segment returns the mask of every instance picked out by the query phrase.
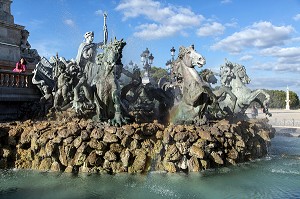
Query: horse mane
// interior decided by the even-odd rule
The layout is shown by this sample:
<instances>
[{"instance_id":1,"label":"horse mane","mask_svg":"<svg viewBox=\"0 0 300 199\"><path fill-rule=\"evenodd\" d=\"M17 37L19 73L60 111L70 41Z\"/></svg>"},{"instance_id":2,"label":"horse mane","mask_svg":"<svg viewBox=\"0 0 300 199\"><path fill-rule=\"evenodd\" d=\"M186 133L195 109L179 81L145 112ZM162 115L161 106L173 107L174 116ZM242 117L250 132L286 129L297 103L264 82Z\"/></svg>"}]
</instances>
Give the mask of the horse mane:
<instances>
[{"instance_id":1,"label":"horse mane","mask_svg":"<svg viewBox=\"0 0 300 199\"><path fill-rule=\"evenodd\" d=\"M230 68L231 69L236 69L241 70L241 69L245 70L246 73L246 70L244 66L240 64L236 63L233 63L229 61L226 59L225 60L225 66Z\"/></svg>"},{"instance_id":2,"label":"horse mane","mask_svg":"<svg viewBox=\"0 0 300 199\"><path fill-rule=\"evenodd\" d=\"M180 46L179 51L178 57L179 59L183 59L184 55L188 52L188 48L184 47L185 46Z\"/></svg>"},{"instance_id":3,"label":"horse mane","mask_svg":"<svg viewBox=\"0 0 300 199\"><path fill-rule=\"evenodd\" d=\"M244 84L246 84L245 80L244 82L244 77L248 77L248 75L247 75L245 66L242 65L237 63L233 63L229 61L226 58L225 61L225 65L222 65L220 69L221 81L222 86L227 80L228 83L228 79L230 82L232 77L229 76L228 75L226 72L224 75L225 68L227 68L231 71L233 72L234 76L237 76L237 73L240 71L244 71L245 75L242 80L240 77L239 77ZM227 78L229 77L229 79Z\"/></svg>"},{"instance_id":4,"label":"horse mane","mask_svg":"<svg viewBox=\"0 0 300 199\"><path fill-rule=\"evenodd\" d=\"M179 69L181 65L181 62L184 58L185 54L189 52L189 47L180 46L179 49L179 51L177 59L173 61L173 71L177 71L175 72L179 73Z\"/></svg>"},{"instance_id":5,"label":"horse mane","mask_svg":"<svg viewBox=\"0 0 300 199\"><path fill-rule=\"evenodd\" d=\"M210 75L215 74L209 69L204 69L201 73L202 79L207 82L208 82L208 79Z\"/></svg>"},{"instance_id":6,"label":"horse mane","mask_svg":"<svg viewBox=\"0 0 300 199\"><path fill-rule=\"evenodd\" d=\"M108 44L104 46L104 53L100 54L99 55L99 59L105 60L106 58L107 60L107 54L105 54L109 51L112 51L119 54L118 59L114 61L116 65L120 65L122 64L121 60L122 56L122 52L124 47L126 44L126 43L123 39L119 40L116 39L116 36L113 41L112 39Z\"/></svg>"}]
</instances>

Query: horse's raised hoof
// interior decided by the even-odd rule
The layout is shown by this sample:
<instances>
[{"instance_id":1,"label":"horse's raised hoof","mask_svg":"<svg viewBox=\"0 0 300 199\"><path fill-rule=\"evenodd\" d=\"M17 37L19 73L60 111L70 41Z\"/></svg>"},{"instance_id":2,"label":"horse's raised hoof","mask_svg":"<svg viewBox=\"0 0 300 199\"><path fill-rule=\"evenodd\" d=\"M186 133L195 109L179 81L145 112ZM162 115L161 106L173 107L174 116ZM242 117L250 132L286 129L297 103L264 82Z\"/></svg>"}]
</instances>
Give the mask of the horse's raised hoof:
<instances>
[{"instance_id":1,"label":"horse's raised hoof","mask_svg":"<svg viewBox=\"0 0 300 199\"><path fill-rule=\"evenodd\" d=\"M84 108L88 110L92 110L96 107L94 103L88 103L86 104L85 104Z\"/></svg>"},{"instance_id":2,"label":"horse's raised hoof","mask_svg":"<svg viewBox=\"0 0 300 199\"><path fill-rule=\"evenodd\" d=\"M123 126L121 125L126 124L128 123L125 118L124 118L120 112L116 112L114 117L111 121L110 119L110 124L114 126Z\"/></svg>"},{"instance_id":3,"label":"horse's raised hoof","mask_svg":"<svg viewBox=\"0 0 300 199\"><path fill-rule=\"evenodd\" d=\"M271 117L272 117L272 113L268 113L268 116Z\"/></svg>"}]
</instances>

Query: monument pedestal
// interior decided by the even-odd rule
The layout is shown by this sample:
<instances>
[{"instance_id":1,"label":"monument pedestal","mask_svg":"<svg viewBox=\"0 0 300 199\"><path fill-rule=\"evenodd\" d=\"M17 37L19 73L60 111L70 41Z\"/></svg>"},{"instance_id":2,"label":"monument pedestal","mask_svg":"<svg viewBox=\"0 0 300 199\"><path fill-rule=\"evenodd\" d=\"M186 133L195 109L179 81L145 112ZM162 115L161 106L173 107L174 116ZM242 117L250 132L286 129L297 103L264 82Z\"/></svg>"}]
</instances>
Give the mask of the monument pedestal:
<instances>
[{"instance_id":1,"label":"monument pedestal","mask_svg":"<svg viewBox=\"0 0 300 199\"><path fill-rule=\"evenodd\" d=\"M15 67L15 63L19 60L21 55L20 48L21 40L22 36L21 31L24 30L24 26L18 25L14 23L14 18L12 14L11 13L11 5L12 1L10 0L0 0L0 69L6 69L10 70Z\"/></svg>"},{"instance_id":2,"label":"monument pedestal","mask_svg":"<svg viewBox=\"0 0 300 199\"><path fill-rule=\"evenodd\" d=\"M15 67L16 62L18 62L22 56L26 58L28 62L27 68L32 70L36 63L30 60L28 60L24 53L22 55L22 45L26 44L29 31L25 39L24 36L25 26L14 24L14 18L11 12L10 8L12 1L8 0L0 0L0 69L11 70ZM34 57L28 57L35 60L38 55L38 54Z\"/></svg>"},{"instance_id":3,"label":"monument pedestal","mask_svg":"<svg viewBox=\"0 0 300 199\"><path fill-rule=\"evenodd\" d=\"M9 24L5 22L0 21L0 68L3 69L9 69L9 70L15 67L15 63L20 59L20 50L21 32L24 28L24 26L22 26L14 24Z\"/></svg>"}]
</instances>

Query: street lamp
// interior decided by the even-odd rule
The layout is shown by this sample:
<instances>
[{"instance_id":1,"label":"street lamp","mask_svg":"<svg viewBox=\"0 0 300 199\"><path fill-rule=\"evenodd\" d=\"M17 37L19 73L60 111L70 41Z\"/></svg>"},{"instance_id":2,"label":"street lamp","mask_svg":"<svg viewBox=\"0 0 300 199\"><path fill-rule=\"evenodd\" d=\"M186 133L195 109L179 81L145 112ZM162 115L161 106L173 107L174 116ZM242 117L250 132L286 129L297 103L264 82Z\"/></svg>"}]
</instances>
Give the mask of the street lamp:
<instances>
[{"instance_id":1,"label":"street lamp","mask_svg":"<svg viewBox=\"0 0 300 199\"><path fill-rule=\"evenodd\" d=\"M149 56L150 52L148 48L145 48L147 49L143 52L146 58Z\"/></svg>"},{"instance_id":2,"label":"street lamp","mask_svg":"<svg viewBox=\"0 0 300 199\"><path fill-rule=\"evenodd\" d=\"M146 50L142 52L141 56L140 54L142 64L144 69L145 69L144 77L142 78L142 82L144 85L148 83L150 83L150 73L152 62L153 64L154 56L150 52L148 48L146 48Z\"/></svg>"},{"instance_id":3,"label":"street lamp","mask_svg":"<svg viewBox=\"0 0 300 199\"><path fill-rule=\"evenodd\" d=\"M133 64L132 59L129 63L130 66L132 67L134 63Z\"/></svg>"},{"instance_id":4,"label":"street lamp","mask_svg":"<svg viewBox=\"0 0 300 199\"><path fill-rule=\"evenodd\" d=\"M174 61L175 51L176 51L174 47L172 47L170 51L171 53L172 59L172 63Z\"/></svg>"},{"instance_id":5,"label":"street lamp","mask_svg":"<svg viewBox=\"0 0 300 199\"><path fill-rule=\"evenodd\" d=\"M169 74L171 74L171 70L172 64L171 60L168 60L166 63L167 70L169 71Z\"/></svg>"},{"instance_id":6,"label":"street lamp","mask_svg":"<svg viewBox=\"0 0 300 199\"><path fill-rule=\"evenodd\" d=\"M170 50L172 59L167 62L168 63L169 61L170 67L170 80L172 84L172 82L174 77L173 76L173 66L175 53L176 49L175 51L174 45Z\"/></svg>"},{"instance_id":7,"label":"street lamp","mask_svg":"<svg viewBox=\"0 0 300 199\"><path fill-rule=\"evenodd\" d=\"M149 64L151 65L153 63L154 57L152 54L152 52L149 57Z\"/></svg>"}]
</instances>

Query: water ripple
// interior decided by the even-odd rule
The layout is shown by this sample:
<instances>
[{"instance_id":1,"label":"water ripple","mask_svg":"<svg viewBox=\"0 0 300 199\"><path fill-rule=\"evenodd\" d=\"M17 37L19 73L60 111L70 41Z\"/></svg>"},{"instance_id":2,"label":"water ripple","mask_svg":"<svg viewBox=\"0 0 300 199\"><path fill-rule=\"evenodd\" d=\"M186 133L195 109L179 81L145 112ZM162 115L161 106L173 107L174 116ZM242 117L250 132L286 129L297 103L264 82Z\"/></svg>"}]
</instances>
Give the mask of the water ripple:
<instances>
[{"instance_id":1,"label":"water ripple","mask_svg":"<svg viewBox=\"0 0 300 199\"><path fill-rule=\"evenodd\" d=\"M289 170L279 169L272 169L271 171L272 173L287 174L300 175L300 172L298 171Z\"/></svg>"},{"instance_id":2,"label":"water ripple","mask_svg":"<svg viewBox=\"0 0 300 199\"><path fill-rule=\"evenodd\" d=\"M166 188L167 187L163 187L156 185L151 186L149 187L151 191L155 193L165 197L176 198L180 198L175 192L171 190Z\"/></svg>"}]
</instances>

